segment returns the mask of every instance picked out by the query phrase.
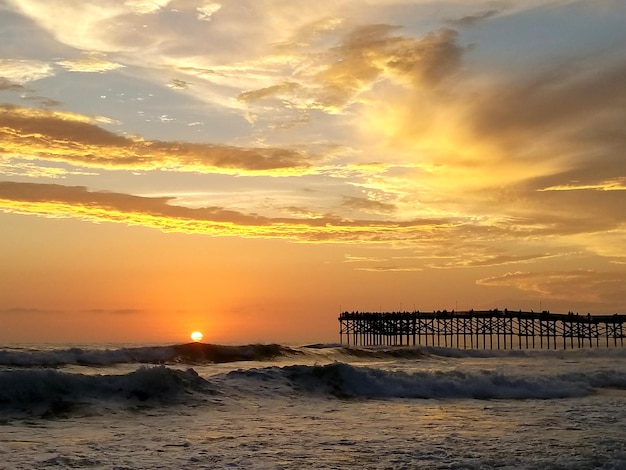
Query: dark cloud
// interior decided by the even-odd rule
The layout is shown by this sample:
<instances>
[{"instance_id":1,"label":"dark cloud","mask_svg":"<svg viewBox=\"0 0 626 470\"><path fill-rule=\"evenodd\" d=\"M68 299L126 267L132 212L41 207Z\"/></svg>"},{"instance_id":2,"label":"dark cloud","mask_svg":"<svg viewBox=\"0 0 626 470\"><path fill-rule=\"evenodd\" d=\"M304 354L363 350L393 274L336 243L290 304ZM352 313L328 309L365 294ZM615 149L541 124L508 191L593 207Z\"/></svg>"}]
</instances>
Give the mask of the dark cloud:
<instances>
[{"instance_id":1,"label":"dark cloud","mask_svg":"<svg viewBox=\"0 0 626 470\"><path fill-rule=\"evenodd\" d=\"M26 89L21 85L12 82L6 79L7 78L0 77L0 91L22 91Z\"/></svg>"},{"instance_id":2,"label":"dark cloud","mask_svg":"<svg viewBox=\"0 0 626 470\"><path fill-rule=\"evenodd\" d=\"M330 51L330 64L316 76L316 81L325 87L325 104L337 106L347 104L356 93L369 86L385 74L393 74L414 84L431 87L435 86L458 70L465 49L457 44L458 33L451 29L443 29L430 33L420 39L390 34L398 28L388 25L368 25L353 30L340 45Z\"/></svg>"},{"instance_id":3,"label":"dark cloud","mask_svg":"<svg viewBox=\"0 0 626 470\"><path fill-rule=\"evenodd\" d=\"M497 15L501 12L495 9L491 9L471 15L468 15L457 19L449 20L448 24L455 27L472 27L479 23L484 21Z\"/></svg>"},{"instance_id":4,"label":"dark cloud","mask_svg":"<svg viewBox=\"0 0 626 470\"><path fill-rule=\"evenodd\" d=\"M415 82L431 86L435 85L452 75L459 69L465 49L457 43L458 33L452 29L442 29L431 33L418 41L411 41L407 44L403 41L399 43L400 47L393 47L390 56L394 57L389 61L389 65L395 70L412 77Z\"/></svg>"},{"instance_id":5,"label":"dark cloud","mask_svg":"<svg viewBox=\"0 0 626 470\"><path fill-rule=\"evenodd\" d=\"M34 102L40 106L49 107L59 106L62 103L53 99L41 96L31 95L27 95L26 92L31 93L34 91L20 84L15 83L8 80L6 78L0 77L0 91L9 91L20 92L22 93L21 98L26 101Z\"/></svg>"},{"instance_id":6,"label":"dark cloud","mask_svg":"<svg viewBox=\"0 0 626 470\"><path fill-rule=\"evenodd\" d=\"M57 100L45 97L39 96L27 96L22 98L23 100L33 102L40 106L47 107L55 107L59 106L64 103Z\"/></svg>"},{"instance_id":7,"label":"dark cloud","mask_svg":"<svg viewBox=\"0 0 626 470\"><path fill-rule=\"evenodd\" d=\"M343 196L341 204L342 207L353 210L361 210L366 212L387 214L392 213L397 209L393 204L391 204L359 197Z\"/></svg>"},{"instance_id":8,"label":"dark cloud","mask_svg":"<svg viewBox=\"0 0 626 470\"><path fill-rule=\"evenodd\" d=\"M496 174L518 177L505 184L494 178L480 190L468 192L457 203L461 210L478 213L486 207L502 216L502 224L510 227L510 231L537 236L582 234L621 229L626 221L626 184L626 127L622 125L626 119L626 69L624 65L587 67L582 63L577 67L552 67L539 73L529 72L526 76L497 84L473 94L466 120L473 141L488 144L489 152L479 154L472 163L485 171L485 175ZM450 165L459 164L451 159Z\"/></svg>"},{"instance_id":9,"label":"dark cloud","mask_svg":"<svg viewBox=\"0 0 626 470\"><path fill-rule=\"evenodd\" d=\"M178 79L172 79L168 82L167 86L173 89L187 89L191 84L191 83L184 80Z\"/></svg>"},{"instance_id":10,"label":"dark cloud","mask_svg":"<svg viewBox=\"0 0 626 470\"><path fill-rule=\"evenodd\" d=\"M626 127L618 125L626 118L626 74L626 66L596 68L591 62L588 69L577 66L563 66L551 69L544 73L493 88L491 92L485 93L477 100L469 122L479 136L486 137L525 149L535 141L553 136L566 143L575 140L574 148L581 144L601 144L607 135L612 137L613 142L623 145L626 141Z\"/></svg>"},{"instance_id":11,"label":"dark cloud","mask_svg":"<svg viewBox=\"0 0 626 470\"><path fill-rule=\"evenodd\" d=\"M61 114L49 113L6 104L0 106L0 121L1 135L7 139L12 134L17 135L25 147L30 143L35 144L39 141L41 143L53 141L58 142L65 142L70 146L80 145L116 147L132 146L132 140L105 130L93 124L80 120L65 119Z\"/></svg>"},{"instance_id":12,"label":"dark cloud","mask_svg":"<svg viewBox=\"0 0 626 470\"><path fill-rule=\"evenodd\" d=\"M280 84L252 91L241 93L238 97L239 100L247 102L257 101L262 99L275 97L282 94L290 94L296 92L300 87L300 85L294 82L287 82Z\"/></svg>"}]
</instances>

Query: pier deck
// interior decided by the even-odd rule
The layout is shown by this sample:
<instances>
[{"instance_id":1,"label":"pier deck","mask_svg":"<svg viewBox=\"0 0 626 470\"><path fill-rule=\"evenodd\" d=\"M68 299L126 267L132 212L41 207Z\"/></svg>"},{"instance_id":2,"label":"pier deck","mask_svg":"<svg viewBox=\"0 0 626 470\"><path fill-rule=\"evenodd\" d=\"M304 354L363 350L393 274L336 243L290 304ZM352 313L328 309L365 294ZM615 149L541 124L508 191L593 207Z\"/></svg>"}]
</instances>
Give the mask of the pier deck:
<instances>
[{"instance_id":1,"label":"pier deck","mask_svg":"<svg viewBox=\"0 0 626 470\"><path fill-rule=\"evenodd\" d=\"M458 348L485 349L579 348L586 347L615 347L624 345L623 325L626 320L626 314L600 315L569 313L532 312L493 309L481 311L389 312L342 312L339 317L341 344L368 346L392 345L397 346L421 345Z\"/></svg>"}]
</instances>

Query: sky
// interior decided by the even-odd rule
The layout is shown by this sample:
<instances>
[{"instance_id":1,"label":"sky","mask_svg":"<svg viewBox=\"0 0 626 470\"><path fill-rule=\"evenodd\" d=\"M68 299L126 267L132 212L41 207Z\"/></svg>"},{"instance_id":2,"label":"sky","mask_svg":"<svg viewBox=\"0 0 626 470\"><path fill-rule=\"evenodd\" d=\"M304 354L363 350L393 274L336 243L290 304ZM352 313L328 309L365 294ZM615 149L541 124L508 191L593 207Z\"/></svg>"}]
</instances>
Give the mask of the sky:
<instances>
[{"instance_id":1,"label":"sky","mask_svg":"<svg viewBox=\"0 0 626 470\"><path fill-rule=\"evenodd\" d=\"M339 311L363 311L504 309L605 314L626 312L626 30L626 2L619 0L318 0L0 0L0 343L184 342L195 329L203 332L207 343L338 342Z\"/></svg>"}]
</instances>

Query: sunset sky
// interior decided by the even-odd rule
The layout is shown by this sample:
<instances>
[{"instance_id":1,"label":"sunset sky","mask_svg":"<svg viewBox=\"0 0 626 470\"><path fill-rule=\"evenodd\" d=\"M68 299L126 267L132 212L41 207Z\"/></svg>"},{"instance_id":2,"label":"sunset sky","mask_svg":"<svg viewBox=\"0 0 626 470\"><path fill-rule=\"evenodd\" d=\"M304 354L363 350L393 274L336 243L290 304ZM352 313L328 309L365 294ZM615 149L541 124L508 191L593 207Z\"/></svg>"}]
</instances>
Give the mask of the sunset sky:
<instances>
[{"instance_id":1,"label":"sunset sky","mask_svg":"<svg viewBox=\"0 0 626 470\"><path fill-rule=\"evenodd\" d=\"M185 342L193 330L203 331L206 343L294 342L337 342L339 310L410 310L503 308L626 314L626 3L622 0L318 0L0 0L0 342Z\"/></svg>"}]
</instances>

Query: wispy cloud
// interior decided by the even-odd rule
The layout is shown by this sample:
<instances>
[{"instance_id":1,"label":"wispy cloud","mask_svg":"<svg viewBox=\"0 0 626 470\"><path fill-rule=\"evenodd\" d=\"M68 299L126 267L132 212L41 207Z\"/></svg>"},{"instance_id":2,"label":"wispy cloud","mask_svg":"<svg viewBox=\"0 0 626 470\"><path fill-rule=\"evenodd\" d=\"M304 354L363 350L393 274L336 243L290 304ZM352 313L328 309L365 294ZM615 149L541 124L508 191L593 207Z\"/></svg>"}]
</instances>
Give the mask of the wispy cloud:
<instances>
[{"instance_id":1,"label":"wispy cloud","mask_svg":"<svg viewBox=\"0 0 626 470\"><path fill-rule=\"evenodd\" d=\"M362 94L368 92L381 79L411 83L415 86L433 87L458 70L464 50L457 42L458 33L451 29L442 29L428 34L421 38L414 38L397 34L398 27L381 24L373 24L354 28L338 38L338 43L321 51L313 51L308 44L297 41L282 44L277 52L298 58L291 67L293 71L291 80L243 93L238 97L250 105L263 100L262 106L271 105L270 98L278 99L273 105L306 110L319 110L333 114L338 113L353 104L362 100ZM319 35L329 34L331 38L337 37L337 31L323 29L315 32Z\"/></svg>"},{"instance_id":2,"label":"wispy cloud","mask_svg":"<svg viewBox=\"0 0 626 470\"><path fill-rule=\"evenodd\" d=\"M623 300L626 293L626 272L601 272L590 270L575 270L577 271L529 272L518 272L508 273L502 276L486 278L478 280L478 284L488 286L501 286L514 287L520 290L544 297L549 298L581 302L617 305L623 305Z\"/></svg>"},{"instance_id":3,"label":"wispy cloud","mask_svg":"<svg viewBox=\"0 0 626 470\"><path fill-rule=\"evenodd\" d=\"M501 10L493 9L488 9L490 10L480 11L480 12L447 21L449 22L447 23L454 27L472 27L482 22L499 14Z\"/></svg>"},{"instance_id":4,"label":"wispy cloud","mask_svg":"<svg viewBox=\"0 0 626 470\"><path fill-rule=\"evenodd\" d=\"M49 309L43 309L31 307L10 307L6 308L0 308L0 315L10 315L14 316L31 315L55 315L63 312L59 310Z\"/></svg>"},{"instance_id":5,"label":"wispy cloud","mask_svg":"<svg viewBox=\"0 0 626 470\"><path fill-rule=\"evenodd\" d=\"M0 163L0 175L4 175L5 177L16 176L25 176L31 178L64 178L70 175L90 175L95 176L97 173L47 166L26 161L18 161L17 159L5 158Z\"/></svg>"},{"instance_id":6,"label":"wispy cloud","mask_svg":"<svg viewBox=\"0 0 626 470\"><path fill-rule=\"evenodd\" d=\"M123 65L106 60L106 55L93 52L85 53L76 59L70 60L66 60L55 62L60 66L72 72L95 73L106 72L118 69L124 67Z\"/></svg>"},{"instance_id":7,"label":"wispy cloud","mask_svg":"<svg viewBox=\"0 0 626 470\"><path fill-rule=\"evenodd\" d=\"M142 314L147 312L140 309L130 308L120 308L116 309L91 309L86 311L86 313L100 315L137 315Z\"/></svg>"},{"instance_id":8,"label":"wispy cloud","mask_svg":"<svg viewBox=\"0 0 626 470\"><path fill-rule=\"evenodd\" d=\"M54 71L52 66L48 62L36 60L16 59L0 59L0 77L5 80L3 83L6 87L7 82L13 82L13 86L18 85L23 85L30 82L54 75Z\"/></svg>"}]
</instances>

